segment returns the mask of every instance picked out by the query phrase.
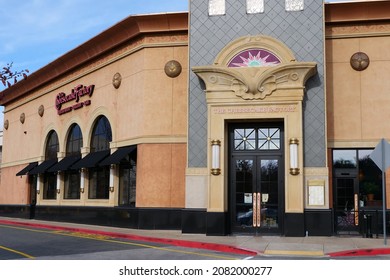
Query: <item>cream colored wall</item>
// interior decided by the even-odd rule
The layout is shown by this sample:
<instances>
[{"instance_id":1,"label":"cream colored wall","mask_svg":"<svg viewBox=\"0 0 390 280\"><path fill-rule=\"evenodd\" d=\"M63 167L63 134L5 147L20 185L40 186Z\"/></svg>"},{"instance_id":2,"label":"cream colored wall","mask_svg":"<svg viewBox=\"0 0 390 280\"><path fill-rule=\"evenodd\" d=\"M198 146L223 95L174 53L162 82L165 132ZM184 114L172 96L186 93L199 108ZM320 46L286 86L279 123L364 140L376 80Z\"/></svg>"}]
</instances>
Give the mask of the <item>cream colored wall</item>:
<instances>
[{"instance_id":1,"label":"cream colored wall","mask_svg":"<svg viewBox=\"0 0 390 280\"><path fill-rule=\"evenodd\" d=\"M25 181L14 179L16 173L30 162L44 160L44 153L46 138L49 131L53 129L57 132L60 144L60 157L65 156L65 144L68 130L72 123L79 124L83 133L84 149L88 153L93 124L96 118L102 114L110 120L113 135L112 148L143 143L150 143L153 148L155 143L174 143L169 150L175 155L170 157L181 165L183 170L178 170L176 166L171 163L165 170L169 177L179 174L178 178L167 179L176 190L173 194L172 202L168 203L161 196L161 201L155 204L167 206L172 205L180 207L184 204L184 192L185 154L187 127L186 117L187 113L187 47L185 42L180 44L176 42L152 47L145 46L123 54L117 59L113 58L105 59L93 65L76 75L71 75L66 79L43 88L5 107L4 119L9 121L9 128L4 133L2 172L1 197L0 203L25 203L27 196L26 191L16 193L14 189L27 188ZM91 105L59 116L55 107L55 98L60 91L70 95L72 88L80 84L87 86L94 84L95 88L91 101ZM173 59L179 61L183 68L181 75L176 78L169 78L164 72L165 63ZM115 89L112 84L113 75L118 72L122 75L122 82L119 89ZM38 116L38 109L41 104L45 109L43 117ZM116 201L110 198L102 205L114 205ZM25 113L26 119L23 125L19 119L21 113ZM142 167L146 167L142 158L143 151L138 156ZM160 163L159 154L160 149L156 149L155 159ZM52 204L68 203L59 199L55 202L46 202ZM74 105L74 101L63 104L63 108ZM90 99L84 95L80 101ZM141 205L149 202L143 199ZM47 204L44 200L38 204ZM138 167L138 171L142 173L142 169ZM148 150L144 144L143 150ZM152 172L148 177L154 177ZM117 193L112 195L117 198Z\"/></svg>"},{"instance_id":2,"label":"cream colored wall","mask_svg":"<svg viewBox=\"0 0 390 280\"><path fill-rule=\"evenodd\" d=\"M344 38L336 39L330 39L326 41L327 79L327 106L328 138L330 147L342 147L343 145L370 146L374 145L382 138L390 138L390 122L386 121L390 118L390 110L387 109L390 102L390 96L389 92L390 84L390 79L386 78L388 73L390 73L390 52L386 51L390 48L390 36L383 37ZM353 54L360 51L366 53L370 59L370 66L365 70L360 72L353 70L350 64L350 59Z\"/></svg>"}]
</instances>

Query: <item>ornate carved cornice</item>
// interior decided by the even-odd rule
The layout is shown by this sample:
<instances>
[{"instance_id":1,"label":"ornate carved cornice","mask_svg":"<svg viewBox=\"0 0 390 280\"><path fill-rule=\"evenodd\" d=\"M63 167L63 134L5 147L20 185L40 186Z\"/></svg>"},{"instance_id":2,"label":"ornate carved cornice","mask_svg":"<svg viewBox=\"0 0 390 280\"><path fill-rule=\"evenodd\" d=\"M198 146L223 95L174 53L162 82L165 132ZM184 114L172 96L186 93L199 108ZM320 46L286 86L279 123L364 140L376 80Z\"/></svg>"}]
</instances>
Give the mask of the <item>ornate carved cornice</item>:
<instances>
[{"instance_id":1,"label":"ornate carved cornice","mask_svg":"<svg viewBox=\"0 0 390 280\"><path fill-rule=\"evenodd\" d=\"M271 67L253 67L231 68L224 66L207 66L193 67L192 71L198 75L206 84L206 92L234 92L236 96L246 100L263 100L277 90L283 89L284 90L301 89L303 94L303 90L307 79L316 74L316 63L312 62L292 62L288 63L284 63Z\"/></svg>"}]
</instances>

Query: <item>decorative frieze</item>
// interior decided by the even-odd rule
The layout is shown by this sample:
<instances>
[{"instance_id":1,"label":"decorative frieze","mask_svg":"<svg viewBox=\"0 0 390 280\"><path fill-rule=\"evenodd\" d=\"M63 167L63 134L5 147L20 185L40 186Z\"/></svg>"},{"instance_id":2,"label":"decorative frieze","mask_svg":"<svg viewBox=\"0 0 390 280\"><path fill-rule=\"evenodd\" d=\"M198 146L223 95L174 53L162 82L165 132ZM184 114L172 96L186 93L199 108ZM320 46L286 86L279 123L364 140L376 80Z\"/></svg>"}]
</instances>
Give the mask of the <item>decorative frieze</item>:
<instances>
[{"instance_id":1,"label":"decorative frieze","mask_svg":"<svg viewBox=\"0 0 390 280\"><path fill-rule=\"evenodd\" d=\"M330 25L326 26L326 31L325 33L327 38L348 37L353 37L360 36L358 37L371 36L376 36L380 35L385 36L390 36L390 23L385 23L379 24L371 24L370 25L366 24L344 25Z\"/></svg>"}]
</instances>

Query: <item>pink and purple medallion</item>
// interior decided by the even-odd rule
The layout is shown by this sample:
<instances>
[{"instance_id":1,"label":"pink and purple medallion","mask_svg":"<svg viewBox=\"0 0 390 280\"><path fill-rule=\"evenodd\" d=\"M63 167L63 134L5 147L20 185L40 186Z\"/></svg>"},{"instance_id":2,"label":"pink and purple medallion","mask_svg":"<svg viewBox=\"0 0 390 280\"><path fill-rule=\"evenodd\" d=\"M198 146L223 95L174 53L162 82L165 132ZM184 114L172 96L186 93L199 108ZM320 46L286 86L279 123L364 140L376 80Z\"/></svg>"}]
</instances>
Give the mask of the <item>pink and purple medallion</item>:
<instances>
[{"instance_id":1,"label":"pink and purple medallion","mask_svg":"<svg viewBox=\"0 0 390 280\"><path fill-rule=\"evenodd\" d=\"M231 59L229 63L228 62L228 67L257 67L270 66L274 66L281 63L280 59L274 54L266 50L262 49L249 49L242 51Z\"/></svg>"}]
</instances>

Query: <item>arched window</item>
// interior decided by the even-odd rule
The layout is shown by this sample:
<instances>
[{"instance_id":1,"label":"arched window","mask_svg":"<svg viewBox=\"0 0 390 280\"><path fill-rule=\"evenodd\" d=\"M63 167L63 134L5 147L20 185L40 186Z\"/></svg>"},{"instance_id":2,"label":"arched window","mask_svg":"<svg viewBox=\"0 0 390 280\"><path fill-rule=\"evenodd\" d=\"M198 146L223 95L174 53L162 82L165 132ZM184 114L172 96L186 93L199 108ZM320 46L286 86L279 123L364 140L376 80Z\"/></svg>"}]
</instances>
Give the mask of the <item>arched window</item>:
<instances>
[{"instance_id":1,"label":"arched window","mask_svg":"<svg viewBox=\"0 0 390 280\"><path fill-rule=\"evenodd\" d=\"M109 199L109 190L110 166L96 166L89 169L89 190L88 199ZM108 151L109 155L110 146L109 145L112 140L112 133L110 124L108 120L105 116L100 116L97 120L94 127L92 132L91 147L91 152L101 152Z\"/></svg>"},{"instance_id":2,"label":"arched window","mask_svg":"<svg viewBox=\"0 0 390 280\"><path fill-rule=\"evenodd\" d=\"M64 199L80 199L80 180L81 176L78 170L69 169L65 171L64 178ZM80 128L78 124L73 124L70 128L66 144L66 157L73 157L77 158L81 157L81 149L83 145L83 140L82 133Z\"/></svg>"},{"instance_id":3,"label":"arched window","mask_svg":"<svg viewBox=\"0 0 390 280\"><path fill-rule=\"evenodd\" d=\"M57 154L59 150L59 143L57 133L53 130L49 132L46 146L45 155L45 160L54 159L58 158L57 157Z\"/></svg>"},{"instance_id":4,"label":"arched window","mask_svg":"<svg viewBox=\"0 0 390 280\"><path fill-rule=\"evenodd\" d=\"M109 144L112 140L112 133L110 124L108 120L105 116L100 116L97 120L94 127L92 135L91 150L91 152L94 152L108 150L110 149Z\"/></svg>"},{"instance_id":5,"label":"arched window","mask_svg":"<svg viewBox=\"0 0 390 280\"><path fill-rule=\"evenodd\" d=\"M73 124L70 129L67 140L66 149L66 156L73 156L73 155L77 156L81 154L81 149L83 145L83 140L82 133L80 128L78 124Z\"/></svg>"},{"instance_id":6,"label":"arched window","mask_svg":"<svg viewBox=\"0 0 390 280\"><path fill-rule=\"evenodd\" d=\"M49 132L46 145L45 154L45 161L58 159L57 158L57 154L59 150L59 143L57 133L53 130ZM52 172L45 172L44 175L43 195L43 199L56 199L56 174Z\"/></svg>"}]
</instances>

